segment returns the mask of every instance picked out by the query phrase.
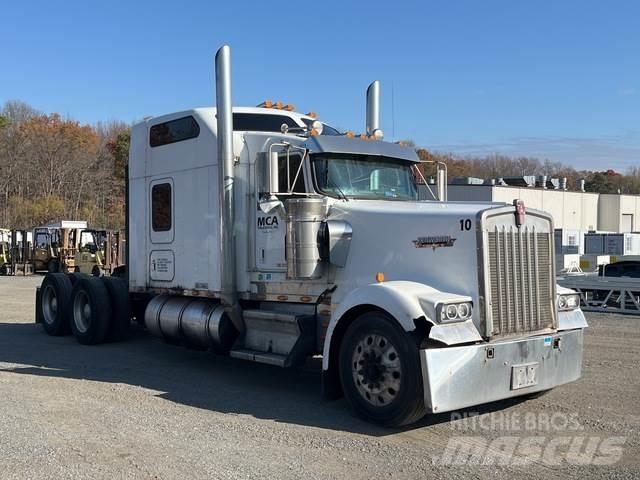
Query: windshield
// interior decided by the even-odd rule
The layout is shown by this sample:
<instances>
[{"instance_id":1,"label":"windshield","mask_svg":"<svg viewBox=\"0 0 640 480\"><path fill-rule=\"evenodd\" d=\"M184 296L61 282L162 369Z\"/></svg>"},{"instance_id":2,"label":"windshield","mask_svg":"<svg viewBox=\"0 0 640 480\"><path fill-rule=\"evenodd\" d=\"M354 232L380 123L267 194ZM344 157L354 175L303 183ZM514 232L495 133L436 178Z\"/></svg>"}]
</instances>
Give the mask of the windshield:
<instances>
[{"instance_id":1,"label":"windshield","mask_svg":"<svg viewBox=\"0 0 640 480\"><path fill-rule=\"evenodd\" d=\"M320 192L335 197L342 197L372 199L410 200L417 200L417 192L414 181L410 162L392 158L375 156L343 154L312 155L312 163L315 175L316 186Z\"/></svg>"}]
</instances>

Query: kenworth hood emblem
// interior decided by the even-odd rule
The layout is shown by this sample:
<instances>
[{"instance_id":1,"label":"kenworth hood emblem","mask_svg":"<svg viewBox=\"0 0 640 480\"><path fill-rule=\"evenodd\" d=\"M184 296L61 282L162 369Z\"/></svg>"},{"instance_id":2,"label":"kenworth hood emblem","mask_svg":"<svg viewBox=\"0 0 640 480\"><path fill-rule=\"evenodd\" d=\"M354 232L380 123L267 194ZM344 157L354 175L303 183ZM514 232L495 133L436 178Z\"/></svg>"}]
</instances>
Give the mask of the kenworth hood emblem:
<instances>
[{"instance_id":1,"label":"kenworth hood emblem","mask_svg":"<svg viewBox=\"0 0 640 480\"><path fill-rule=\"evenodd\" d=\"M524 201L515 199L513 203L515 207L516 225L519 229L525 223L526 215L526 211Z\"/></svg>"},{"instance_id":2,"label":"kenworth hood emblem","mask_svg":"<svg viewBox=\"0 0 640 480\"><path fill-rule=\"evenodd\" d=\"M416 248L426 248L430 247L434 249L434 250L439 247L452 247L457 239L447 235L441 236L433 236L419 237L415 240L413 242Z\"/></svg>"}]
</instances>

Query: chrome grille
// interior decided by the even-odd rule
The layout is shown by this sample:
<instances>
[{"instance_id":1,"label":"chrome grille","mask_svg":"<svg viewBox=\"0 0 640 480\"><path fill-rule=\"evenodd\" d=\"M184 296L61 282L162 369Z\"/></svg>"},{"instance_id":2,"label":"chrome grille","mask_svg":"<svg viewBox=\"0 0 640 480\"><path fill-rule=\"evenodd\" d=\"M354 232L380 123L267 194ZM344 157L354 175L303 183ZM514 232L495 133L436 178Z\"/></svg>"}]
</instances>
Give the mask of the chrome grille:
<instances>
[{"instance_id":1,"label":"chrome grille","mask_svg":"<svg viewBox=\"0 0 640 480\"><path fill-rule=\"evenodd\" d=\"M553 327L554 319L554 291L551 249L551 234L538 232L534 228L509 226L496 226L488 232L487 259L488 281L486 295L488 302L487 312L491 317L491 336L511 335L542 330Z\"/></svg>"}]
</instances>

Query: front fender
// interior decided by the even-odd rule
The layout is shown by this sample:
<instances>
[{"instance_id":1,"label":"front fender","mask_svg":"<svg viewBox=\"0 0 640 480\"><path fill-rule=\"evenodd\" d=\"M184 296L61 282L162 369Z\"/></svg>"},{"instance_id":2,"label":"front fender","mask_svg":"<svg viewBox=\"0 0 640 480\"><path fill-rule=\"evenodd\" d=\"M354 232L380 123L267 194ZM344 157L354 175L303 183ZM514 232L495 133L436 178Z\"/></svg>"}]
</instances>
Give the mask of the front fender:
<instances>
[{"instance_id":1,"label":"front fender","mask_svg":"<svg viewBox=\"0 0 640 480\"><path fill-rule=\"evenodd\" d=\"M588 326L586 319L581 309L578 309L570 311L558 311L558 331L589 327ZM557 295L564 294L579 293L574 290L564 287L560 285L556 285Z\"/></svg>"},{"instance_id":2,"label":"front fender","mask_svg":"<svg viewBox=\"0 0 640 480\"><path fill-rule=\"evenodd\" d=\"M449 324L438 324L435 320L436 307L439 303L455 301L472 301L469 297L443 292L423 284L407 281L391 281L367 285L356 289L349 293L338 305L337 309L333 311L326 335L323 350L323 370L329 369L331 344L336 327L345 314L350 310L361 305L372 305L390 314L406 332L415 330L416 326L414 320L422 317L432 325L429 335L430 338L449 345L470 342L480 341L482 338L472 320Z\"/></svg>"}]
</instances>

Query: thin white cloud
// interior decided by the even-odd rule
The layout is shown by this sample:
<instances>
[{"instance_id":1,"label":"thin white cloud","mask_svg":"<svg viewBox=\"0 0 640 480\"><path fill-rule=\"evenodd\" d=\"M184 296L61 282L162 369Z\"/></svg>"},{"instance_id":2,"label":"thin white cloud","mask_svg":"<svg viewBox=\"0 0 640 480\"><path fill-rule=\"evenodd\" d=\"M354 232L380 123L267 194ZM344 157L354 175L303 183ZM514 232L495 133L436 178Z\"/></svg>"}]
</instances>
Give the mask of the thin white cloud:
<instances>
[{"instance_id":1,"label":"thin white cloud","mask_svg":"<svg viewBox=\"0 0 640 480\"><path fill-rule=\"evenodd\" d=\"M514 156L527 156L558 161L573 166L578 169L586 169L601 170L612 169L623 172L632 166L640 166L640 131L628 131L621 134L596 137L548 136L534 136L509 138L502 142L490 143L468 143L433 145L426 148L443 152L451 152L462 155L483 156L496 153Z\"/></svg>"},{"instance_id":2,"label":"thin white cloud","mask_svg":"<svg viewBox=\"0 0 640 480\"><path fill-rule=\"evenodd\" d=\"M636 95L637 91L636 88L631 87L629 88L623 88L618 91L619 95L626 96L631 96Z\"/></svg>"}]
</instances>

